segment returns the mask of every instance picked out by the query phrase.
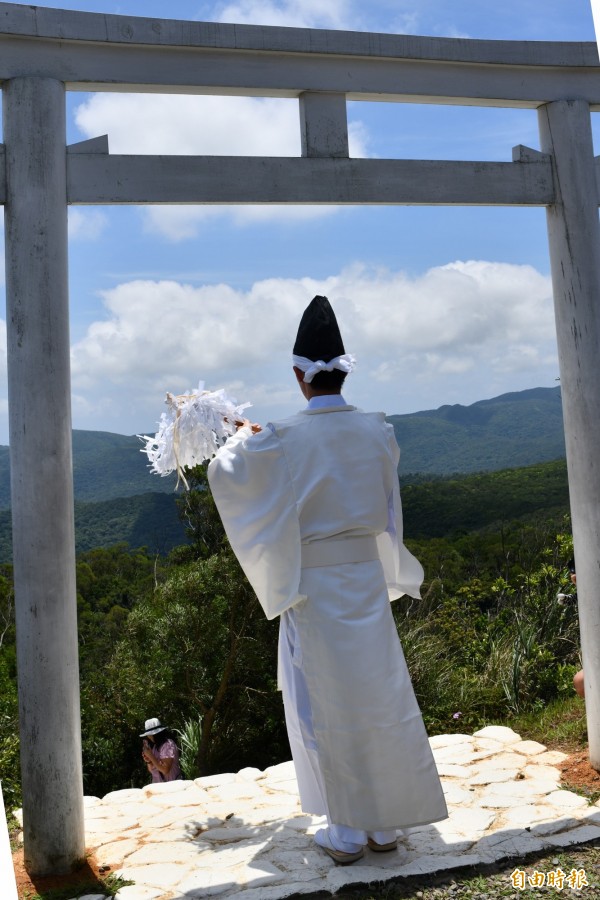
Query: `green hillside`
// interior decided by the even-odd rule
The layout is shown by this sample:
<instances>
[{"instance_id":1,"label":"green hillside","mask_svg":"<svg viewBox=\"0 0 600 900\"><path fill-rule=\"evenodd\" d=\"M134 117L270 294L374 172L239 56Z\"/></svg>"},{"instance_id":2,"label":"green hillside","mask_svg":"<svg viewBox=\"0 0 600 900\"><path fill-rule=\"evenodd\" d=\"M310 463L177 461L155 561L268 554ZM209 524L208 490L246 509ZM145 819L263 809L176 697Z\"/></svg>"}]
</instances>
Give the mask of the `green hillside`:
<instances>
[{"instance_id":1,"label":"green hillside","mask_svg":"<svg viewBox=\"0 0 600 900\"><path fill-rule=\"evenodd\" d=\"M186 543L184 528L179 519L175 500L177 494L147 493L138 496L124 497L98 503L75 503L76 548L77 552L126 542L131 548L144 547L154 553L166 554L175 546Z\"/></svg>"},{"instance_id":2,"label":"green hillside","mask_svg":"<svg viewBox=\"0 0 600 900\"><path fill-rule=\"evenodd\" d=\"M97 431L84 431L74 430L73 435L73 462L75 499L82 501L101 501L153 492L173 493L176 481L175 475L162 478L149 472L147 456L140 452L143 445L137 437ZM10 505L10 482L9 447L0 446L0 509L8 509Z\"/></svg>"},{"instance_id":3,"label":"green hillside","mask_svg":"<svg viewBox=\"0 0 600 900\"><path fill-rule=\"evenodd\" d=\"M445 536L460 530L477 530L500 521L508 521L539 512L550 515L568 510L568 496L560 388L540 388L505 395L466 406L443 406L438 409L390 417L401 449L401 474L406 532L412 538ZM73 431L74 480L76 504L76 542L78 552L124 542L133 547L143 547L162 554L185 541L184 530L176 515L174 475L164 479L150 473L138 437L91 431ZM0 446L0 562L11 559L10 524L9 448Z\"/></svg>"},{"instance_id":4,"label":"green hillside","mask_svg":"<svg viewBox=\"0 0 600 900\"><path fill-rule=\"evenodd\" d=\"M100 547L109 547L123 542L133 548L146 547L150 553L166 554L175 546L186 543L184 528L178 517L175 500L177 495L170 493L146 493L141 495L98 502L75 502L76 549L77 553ZM10 510L1 510L0 515L0 564L12 560L11 525Z\"/></svg>"},{"instance_id":5,"label":"green hillside","mask_svg":"<svg viewBox=\"0 0 600 900\"><path fill-rule=\"evenodd\" d=\"M401 451L400 473L404 480L408 474L444 475L518 467L565 457L560 388L539 388L505 395L466 406L456 405L404 415L392 415L387 419L393 424ZM136 436L127 436L105 432L75 430L73 434L74 495L77 501L98 502L147 493L173 493L175 476L163 478L150 473L146 456L141 452L142 444ZM10 507L9 448L0 446L0 510Z\"/></svg>"},{"instance_id":6,"label":"green hillside","mask_svg":"<svg viewBox=\"0 0 600 900\"><path fill-rule=\"evenodd\" d=\"M494 524L522 519L533 514L542 514L548 518L560 518L569 511L569 498L566 463L564 459L523 468L460 476L404 485L402 495L405 534L414 539L449 536L458 531L467 532L479 530Z\"/></svg>"},{"instance_id":7,"label":"green hillside","mask_svg":"<svg viewBox=\"0 0 600 900\"><path fill-rule=\"evenodd\" d=\"M405 534L412 539L450 536L458 532L477 531L502 522L509 522L536 514L549 518L561 518L568 510L568 490L566 464L564 459L523 468L448 477L441 477L404 484L402 494ZM75 506L76 546L78 552L125 542L131 547L146 547L152 553L166 554L175 546L186 542L184 529L178 518L175 500L178 495L171 493L150 493L94 503L77 502ZM11 559L10 525L10 511L0 511L0 564Z\"/></svg>"},{"instance_id":8,"label":"green hillside","mask_svg":"<svg viewBox=\"0 0 600 900\"><path fill-rule=\"evenodd\" d=\"M520 467L564 457L565 451L560 388L536 388L478 402L469 406L447 405L438 409L388 417L388 421L393 425L401 450L400 473L405 476L410 473L452 474Z\"/></svg>"},{"instance_id":9,"label":"green hillside","mask_svg":"<svg viewBox=\"0 0 600 900\"><path fill-rule=\"evenodd\" d=\"M135 436L127 436L105 432L75 430L73 434L74 489L76 499L82 501L98 501L121 497L133 496L147 491L173 493L176 481L175 476L161 477L149 472L147 456L141 452L144 444Z\"/></svg>"}]
</instances>

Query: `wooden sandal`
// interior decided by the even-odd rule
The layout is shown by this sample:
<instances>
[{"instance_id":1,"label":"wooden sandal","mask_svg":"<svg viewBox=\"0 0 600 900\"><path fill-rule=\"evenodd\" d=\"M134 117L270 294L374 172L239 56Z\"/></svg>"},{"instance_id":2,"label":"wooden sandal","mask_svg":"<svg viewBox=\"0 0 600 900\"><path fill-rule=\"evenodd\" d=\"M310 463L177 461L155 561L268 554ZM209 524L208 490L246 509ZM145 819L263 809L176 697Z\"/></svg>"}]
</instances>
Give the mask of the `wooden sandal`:
<instances>
[{"instance_id":1,"label":"wooden sandal","mask_svg":"<svg viewBox=\"0 0 600 900\"><path fill-rule=\"evenodd\" d=\"M348 865L364 857L364 848L360 847L356 852L346 852L337 850L332 844L326 829L320 829L314 836L315 843L322 849L339 865Z\"/></svg>"},{"instance_id":2,"label":"wooden sandal","mask_svg":"<svg viewBox=\"0 0 600 900\"><path fill-rule=\"evenodd\" d=\"M368 847L375 852L388 852L397 849L398 843L397 838L393 841L384 844L380 844L376 843L370 836L367 840Z\"/></svg>"}]
</instances>

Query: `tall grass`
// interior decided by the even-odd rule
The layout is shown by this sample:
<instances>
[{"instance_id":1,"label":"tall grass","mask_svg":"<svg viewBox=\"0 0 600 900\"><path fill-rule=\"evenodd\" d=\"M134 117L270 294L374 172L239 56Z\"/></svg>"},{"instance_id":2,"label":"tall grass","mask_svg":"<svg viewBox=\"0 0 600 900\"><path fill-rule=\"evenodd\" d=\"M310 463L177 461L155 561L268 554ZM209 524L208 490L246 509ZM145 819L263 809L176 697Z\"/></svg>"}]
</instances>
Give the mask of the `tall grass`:
<instances>
[{"instance_id":1,"label":"tall grass","mask_svg":"<svg viewBox=\"0 0 600 900\"><path fill-rule=\"evenodd\" d=\"M454 592L443 590L429 591L425 601L411 601L408 607L398 606L395 615L413 685L429 732L470 731L494 721L504 721L528 714L537 715L550 704L572 698L572 676L579 667L579 638L576 603L563 605L557 598L558 591L564 588L564 571L545 562L534 572L516 578L512 584L496 581L485 586L478 582L467 583Z\"/></svg>"},{"instance_id":2,"label":"tall grass","mask_svg":"<svg viewBox=\"0 0 600 900\"><path fill-rule=\"evenodd\" d=\"M200 718L186 720L182 729L177 731L181 751L180 760L180 766L185 778L192 780L200 776L201 772L198 763L202 741L202 719Z\"/></svg>"}]
</instances>

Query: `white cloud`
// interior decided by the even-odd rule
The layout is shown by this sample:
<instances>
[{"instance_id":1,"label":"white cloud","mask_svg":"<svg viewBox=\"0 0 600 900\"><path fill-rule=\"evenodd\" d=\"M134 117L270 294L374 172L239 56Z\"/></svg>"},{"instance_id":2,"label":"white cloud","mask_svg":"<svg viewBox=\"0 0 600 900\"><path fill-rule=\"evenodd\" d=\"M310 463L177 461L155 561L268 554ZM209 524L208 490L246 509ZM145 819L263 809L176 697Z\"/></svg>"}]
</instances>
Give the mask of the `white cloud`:
<instances>
[{"instance_id":1,"label":"white cloud","mask_svg":"<svg viewBox=\"0 0 600 900\"><path fill-rule=\"evenodd\" d=\"M412 0L388 0L378 3L365 3L357 0L259 0L224 0L211 6L205 3L201 18L219 22L287 27L299 27L406 34L426 33L431 34L448 34L452 36L467 36L452 24L445 25L441 18L440 5L423 0L417 4ZM448 13L447 4L442 4L444 16Z\"/></svg>"},{"instance_id":2,"label":"white cloud","mask_svg":"<svg viewBox=\"0 0 600 900\"><path fill-rule=\"evenodd\" d=\"M108 228L109 221L105 213L98 210L84 210L80 208L70 207L68 213L68 234L70 239L85 241L94 241Z\"/></svg>"},{"instance_id":3,"label":"white cloud","mask_svg":"<svg viewBox=\"0 0 600 900\"><path fill-rule=\"evenodd\" d=\"M116 384L151 380L171 391L170 385L161 385L166 374L177 381L173 389L182 389L202 377L225 373L259 363L279 345L285 346L290 322L294 319L295 309L300 309L309 290L302 282L285 282L275 279L258 282L247 292L236 291L226 284L196 287L171 281L135 281L123 284L103 294L108 314L106 320L92 324L83 340L73 347L73 373L77 383L90 384L95 381L107 379Z\"/></svg>"},{"instance_id":4,"label":"white cloud","mask_svg":"<svg viewBox=\"0 0 600 900\"><path fill-rule=\"evenodd\" d=\"M358 264L320 281L309 278L262 280L244 292L226 284L193 286L173 281L130 280L103 294L106 316L90 325L84 337L72 347L74 426L131 433L150 428L158 420L166 390L178 392L195 387L201 377L209 387L224 387L240 401L252 400L258 421L287 414L298 406L297 390L291 375L291 348L301 312L314 293L328 294L336 310L348 350L359 358L347 391L354 402L366 408L381 407L392 413L434 407L446 402L471 402L511 390L553 383L558 373L550 281L531 267L481 261L457 261L413 277L401 272L368 269ZM0 429L6 430L6 323L0 319Z\"/></svg>"},{"instance_id":5,"label":"white cloud","mask_svg":"<svg viewBox=\"0 0 600 900\"><path fill-rule=\"evenodd\" d=\"M365 321L366 350L370 355L374 346L388 357L370 370L374 379L388 384L405 378L408 372L415 381L438 381L443 376L458 383L460 376L482 381L478 395L486 396L483 384L493 375L511 376L539 372L541 382L557 369L554 322L550 279L531 267L469 260L435 268L412 280L399 272L380 287L385 297L380 315ZM355 304L364 317L370 301L366 291L364 296L355 297ZM470 394L463 389L463 398Z\"/></svg>"},{"instance_id":6,"label":"white cloud","mask_svg":"<svg viewBox=\"0 0 600 900\"><path fill-rule=\"evenodd\" d=\"M500 373L508 373L529 371L547 364L556 362L556 357L545 354L540 347L530 343L518 343L511 346L505 351L495 357L492 362L495 370Z\"/></svg>"},{"instance_id":7,"label":"white cloud","mask_svg":"<svg viewBox=\"0 0 600 900\"><path fill-rule=\"evenodd\" d=\"M456 375L466 373L474 368L475 362L472 357L450 354L444 355L437 353L426 353L425 358L429 367L435 370L440 374Z\"/></svg>"},{"instance_id":8,"label":"white cloud","mask_svg":"<svg viewBox=\"0 0 600 900\"><path fill-rule=\"evenodd\" d=\"M246 205L233 207L221 206L152 206L142 211L144 231L149 234L154 233L162 236L173 243L196 237L207 224L217 219L230 218L236 226L243 227L262 222L274 222L289 223L313 220L334 214L338 208L331 206Z\"/></svg>"},{"instance_id":9,"label":"white cloud","mask_svg":"<svg viewBox=\"0 0 600 900\"><path fill-rule=\"evenodd\" d=\"M117 154L226 155L263 156L300 156L300 135L298 101L261 98L106 93L93 95L75 110L76 123L86 137L108 133L110 152ZM161 234L172 242L196 237L203 226L218 217L233 219L234 225L245 226L261 222L301 222L330 215L335 212L335 207L319 206L248 205L243 206L156 206L143 208L141 212L146 232ZM370 136L363 123L354 120L349 126L350 156L365 157L369 155Z\"/></svg>"},{"instance_id":10,"label":"white cloud","mask_svg":"<svg viewBox=\"0 0 600 900\"><path fill-rule=\"evenodd\" d=\"M185 95L100 93L92 95L75 109L75 122L87 138L108 133L110 153L123 154L135 153L188 155L301 156L298 100L294 99L264 98L225 96L191 96ZM351 156L366 156L369 138L366 128L359 120L348 124Z\"/></svg>"},{"instance_id":11,"label":"white cloud","mask_svg":"<svg viewBox=\"0 0 600 900\"><path fill-rule=\"evenodd\" d=\"M391 0L387 3L379 4L364 3L358 0L265 0L236 0L218 3L209 18L220 22L271 26L298 27L359 31L369 31L401 34L406 33L416 34L421 26L424 0L420 0L419 8L415 10L414 0ZM435 13L439 18L439 10Z\"/></svg>"},{"instance_id":12,"label":"white cloud","mask_svg":"<svg viewBox=\"0 0 600 900\"><path fill-rule=\"evenodd\" d=\"M223 3L218 5L215 17L218 21L231 23L294 27L313 27L339 29L345 29L356 27L353 15L353 3L349 0L301 0L279 0L238 0L238 2Z\"/></svg>"},{"instance_id":13,"label":"white cloud","mask_svg":"<svg viewBox=\"0 0 600 900\"><path fill-rule=\"evenodd\" d=\"M108 133L110 153L125 154L137 153L189 155L243 155L300 156L300 133L297 101L290 99L144 94L124 94L105 93L93 95L75 110L76 123L86 137Z\"/></svg>"},{"instance_id":14,"label":"white cloud","mask_svg":"<svg viewBox=\"0 0 600 900\"><path fill-rule=\"evenodd\" d=\"M355 354L360 362L352 383L361 405L373 406L373 395L392 398L382 405L395 412L409 388L415 398L420 386L435 385L442 404L451 385L461 392L463 403L475 389L475 400L490 395L485 386L506 379L506 391L521 388L510 379L525 374L536 384L551 382L557 371L550 281L531 267L471 260L437 267L415 278L402 272L374 271L357 265L321 281L310 279L271 279L257 282L246 292L224 284L196 287L172 281L131 281L103 294L107 318L92 324L84 338L73 347L72 362L75 389L80 397L127 409L132 415L130 431L158 418L164 392L189 390L202 378L210 388L225 387L240 401L252 400L269 417L295 407L295 390L289 374L291 348L301 312L314 293L326 294L332 300L342 327L347 350Z\"/></svg>"},{"instance_id":15,"label":"white cloud","mask_svg":"<svg viewBox=\"0 0 600 900\"><path fill-rule=\"evenodd\" d=\"M398 15L390 24L388 29L385 30L395 34L420 34L420 18L418 12L413 11Z\"/></svg>"},{"instance_id":16,"label":"white cloud","mask_svg":"<svg viewBox=\"0 0 600 900\"><path fill-rule=\"evenodd\" d=\"M416 278L402 272L369 273L358 268L348 270L331 281L331 295L351 296L352 316L367 345L388 349L400 346L406 352L476 348L495 342L515 341L528 336L546 340L554 337L550 280L532 267L480 261L457 262L433 268ZM377 305L377 315L372 314L374 299Z\"/></svg>"},{"instance_id":17,"label":"white cloud","mask_svg":"<svg viewBox=\"0 0 600 900\"><path fill-rule=\"evenodd\" d=\"M166 205L164 206L151 206L140 211L142 219L144 232L148 234L157 234L174 243L196 237L199 233L202 225L228 215L226 208L218 206L188 206Z\"/></svg>"},{"instance_id":18,"label":"white cloud","mask_svg":"<svg viewBox=\"0 0 600 900\"><path fill-rule=\"evenodd\" d=\"M373 155L370 149L371 143L371 136L366 125L359 120L348 122L348 131L349 153L350 157L355 158L367 158Z\"/></svg>"}]
</instances>

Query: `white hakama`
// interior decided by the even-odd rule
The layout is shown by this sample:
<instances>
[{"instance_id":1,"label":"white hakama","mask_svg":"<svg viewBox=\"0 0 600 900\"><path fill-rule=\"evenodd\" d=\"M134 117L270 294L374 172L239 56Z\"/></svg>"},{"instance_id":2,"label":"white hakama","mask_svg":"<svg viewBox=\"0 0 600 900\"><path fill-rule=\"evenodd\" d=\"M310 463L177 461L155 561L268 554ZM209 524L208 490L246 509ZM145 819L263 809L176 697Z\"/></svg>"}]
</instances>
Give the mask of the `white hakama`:
<instances>
[{"instance_id":1,"label":"white hakama","mask_svg":"<svg viewBox=\"0 0 600 900\"><path fill-rule=\"evenodd\" d=\"M381 414L362 414L347 405L328 409L308 410L253 437L246 428L228 441L208 468L211 488L233 548L269 618L281 614L279 670L288 730L303 809L349 829L348 834L379 833L440 820L448 816L443 794L388 602L406 592L417 597L423 569L403 545L397 466L399 452L392 431Z\"/></svg>"}]
</instances>

